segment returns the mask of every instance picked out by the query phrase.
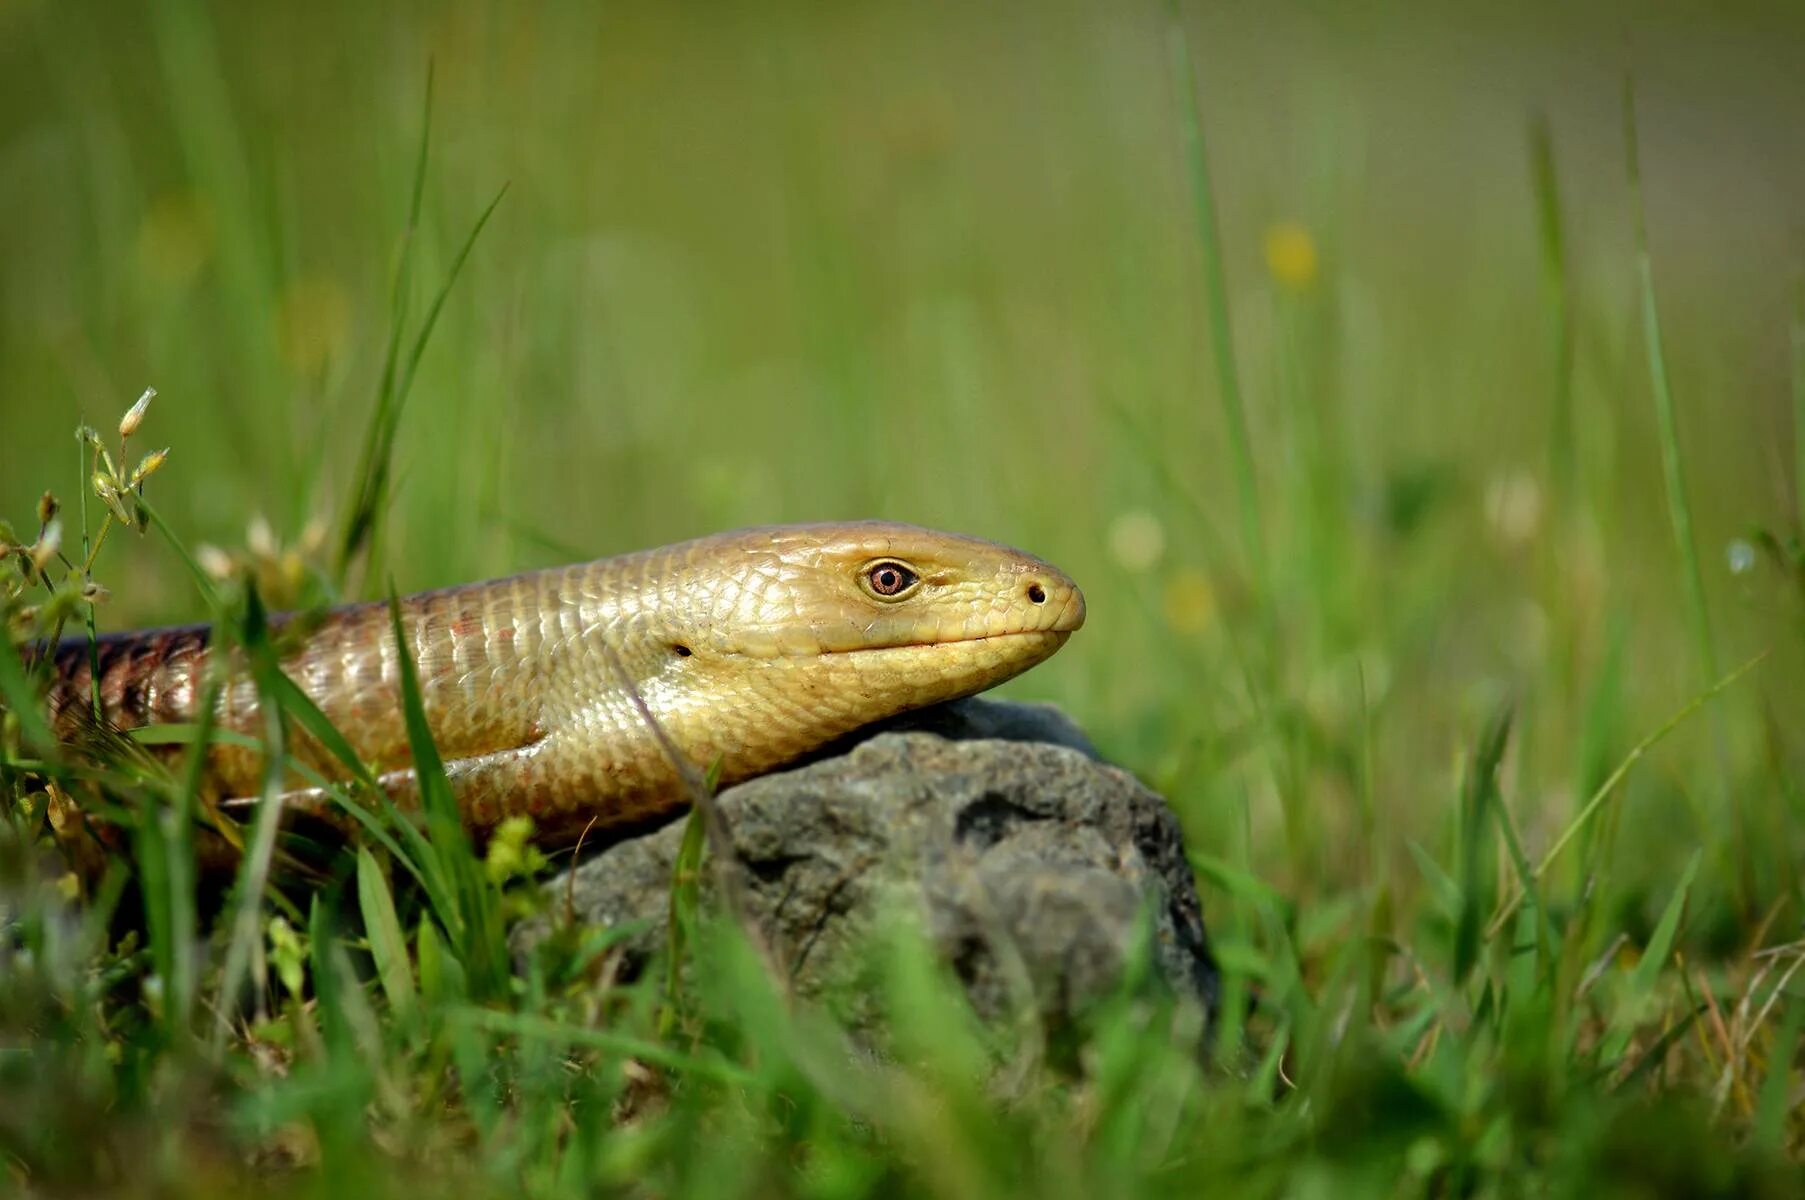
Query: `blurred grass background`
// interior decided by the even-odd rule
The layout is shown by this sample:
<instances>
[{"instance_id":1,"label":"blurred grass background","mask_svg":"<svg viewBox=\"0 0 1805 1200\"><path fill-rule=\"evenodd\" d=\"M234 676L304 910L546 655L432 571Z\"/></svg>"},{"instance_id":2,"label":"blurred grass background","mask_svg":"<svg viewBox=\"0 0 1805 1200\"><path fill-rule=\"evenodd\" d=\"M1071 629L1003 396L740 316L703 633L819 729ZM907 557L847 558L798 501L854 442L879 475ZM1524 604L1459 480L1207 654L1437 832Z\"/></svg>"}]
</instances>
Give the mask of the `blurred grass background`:
<instances>
[{"instance_id":1,"label":"blurred grass background","mask_svg":"<svg viewBox=\"0 0 1805 1200\"><path fill-rule=\"evenodd\" d=\"M1163 5L811 5L226 4L0 0L0 510L23 524L41 488L77 491L76 421L107 427L146 384L162 393L143 438L175 449L152 495L188 539L235 546L258 514L289 544L314 520L339 520L379 374L428 66L437 80L424 221L415 245L418 313L488 199L509 186L440 319L402 426L386 563L404 591L626 550L739 524L880 515L991 536L1052 558L1086 587L1091 623L1056 659L1009 690L1064 704L1112 754L1168 793L1200 853L1251 869L1319 918L1299 936L1331 942L1381 897L1401 932L1426 886L1406 847L1448 843L1464 750L1501 700L1519 705L1502 793L1533 859L1628 748L1711 682L1694 652L1663 489L1625 166L1620 89L1634 69L1653 270L1719 667L1772 656L1630 776L1603 902L1640 943L1694 849L1706 849L1683 942L1709 961L1799 929L1801 588L1755 534L1799 531L1793 393L1805 205L1805 15L1782 5L1524 6L1187 5L1268 561L1262 574L1244 553L1182 138L1186 99L1173 83ZM110 551L108 625L199 619L202 609L166 548L147 540ZM1237 900L1212 891L1209 916L1235 941ZM1558 271L1548 265L1549 180L1561 228ZM1537 187L1536 122L1546 122L1549 170Z\"/></svg>"},{"instance_id":2,"label":"blurred grass background","mask_svg":"<svg viewBox=\"0 0 1805 1200\"><path fill-rule=\"evenodd\" d=\"M495 189L510 187L442 316L403 424L388 564L406 590L651 545L735 524L879 515L991 535L1054 558L1087 587L1094 619L1058 660L1015 690L1063 702L1123 760L1157 774L1219 842L1250 792L1255 857L1283 847L1270 771L1232 733L1256 720L1243 663L1271 659L1273 702L1369 769L1383 838L1443 814L1455 750L1498 692L1522 694L1534 765L1512 797L1530 823L1565 820L1587 698L1617 649L1612 739L1632 739L1698 689L1663 502L1637 303L1619 111L1622 72L1637 71L1652 249L1707 584L1725 664L1770 646L1778 656L1730 702L1736 761L1762 754L1760 710L1796 718L1798 597L1765 561L1732 578L1727 552L1752 526L1793 527L1788 328L1800 257L1802 22L1758 7L1638 19L1462 7L1436 15L1318 6L1212 6L1189 14L1272 571L1270 596L1258 596L1242 557L1161 8L1150 6L591 6L90 4L8 1L0 9L0 422L8 447L55 447L80 418L103 426L146 384L163 393L149 435L177 448L156 499L189 538L233 545L258 513L288 542L347 493L380 362L428 62L438 78L416 312ZM1671 794L1631 806L1651 872L1665 872L1723 814L1678 800L1716 769L1703 730L1688 730L1642 786ZM1351 781L1319 775L1291 782L1308 808L1297 887L1358 874ZM1564 223L1572 371L1565 383L1541 255L1529 128L1546 116ZM144 541L115 567L113 623L197 619L199 604L166 552ZM74 491L75 447L66 463L5 453L0 510L23 519L41 487Z\"/></svg>"}]
</instances>

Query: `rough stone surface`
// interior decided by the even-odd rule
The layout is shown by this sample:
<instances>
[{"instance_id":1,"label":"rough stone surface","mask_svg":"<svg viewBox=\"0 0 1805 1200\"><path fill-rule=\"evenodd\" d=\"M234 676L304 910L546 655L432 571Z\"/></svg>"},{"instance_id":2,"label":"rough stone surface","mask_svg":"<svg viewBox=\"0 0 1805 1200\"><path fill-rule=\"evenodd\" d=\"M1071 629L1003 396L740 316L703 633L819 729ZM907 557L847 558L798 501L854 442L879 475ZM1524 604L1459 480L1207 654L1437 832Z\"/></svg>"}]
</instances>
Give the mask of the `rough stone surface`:
<instances>
[{"instance_id":1,"label":"rough stone surface","mask_svg":"<svg viewBox=\"0 0 1805 1200\"><path fill-rule=\"evenodd\" d=\"M885 731L831 757L730 788L718 798L746 872L744 902L801 995L847 997L880 914L897 904L912 907L935 946L965 984L979 1012L997 1017L1032 1002L1049 1023L1061 1023L1115 985L1127 950L1150 924L1156 970L1173 991L1210 1005L1217 985L1197 898L1176 821L1164 801L1124 771L1097 761L1084 735L1055 708L966 700L914 717L912 732ZM570 897L577 919L606 926L642 925L623 945L625 972L638 972L666 943L671 870L683 834L681 822L614 846L547 884L561 918ZM514 931L515 951L525 953L550 931L543 917Z\"/></svg>"}]
</instances>

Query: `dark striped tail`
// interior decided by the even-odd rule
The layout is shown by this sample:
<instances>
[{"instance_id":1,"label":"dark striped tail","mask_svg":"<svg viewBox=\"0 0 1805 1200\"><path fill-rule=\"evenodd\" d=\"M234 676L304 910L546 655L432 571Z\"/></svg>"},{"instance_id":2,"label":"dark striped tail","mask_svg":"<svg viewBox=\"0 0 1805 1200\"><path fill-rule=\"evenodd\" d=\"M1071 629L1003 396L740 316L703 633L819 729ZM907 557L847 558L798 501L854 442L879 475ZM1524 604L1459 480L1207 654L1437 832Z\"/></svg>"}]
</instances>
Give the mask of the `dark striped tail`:
<instances>
[{"instance_id":1,"label":"dark striped tail","mask_svg":"<svg viewBox=\"0 0 1805 1200\"><path fill-rule=\"evenodd\" d=\"M91 644L84 638L68 638L58 643L53 652L53 681L49 697L49 714L58 733L67 731L93 702L93 680L98 677L101 714L107 723L122 730L153 724L193 721L211 633L209 626L198 625L101 636Z\"/></svg>"}]
</instances>

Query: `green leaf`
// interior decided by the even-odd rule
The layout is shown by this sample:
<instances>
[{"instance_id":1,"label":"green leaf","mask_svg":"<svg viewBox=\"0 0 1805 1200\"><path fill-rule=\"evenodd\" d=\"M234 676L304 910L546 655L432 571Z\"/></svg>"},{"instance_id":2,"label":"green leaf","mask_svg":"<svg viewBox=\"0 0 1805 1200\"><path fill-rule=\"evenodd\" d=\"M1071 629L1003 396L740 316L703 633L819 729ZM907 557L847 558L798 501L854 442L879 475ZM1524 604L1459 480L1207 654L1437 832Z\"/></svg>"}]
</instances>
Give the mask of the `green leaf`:
<instances>
[{"instance_id":1,"label":"green leaf","mask_svg":"<svg viewBox=\"0 0 1805 1200\"><path fill-rule=\"evenodd\" d=\"M1191 865L1198 875L1229 895L1248 901L1259 907L1268 907L1289 914L1293 906L1290 900L1281 892L1251 872L1218 857L1199 853L1188 854Z\"/></svg>"},{"instance_id":2,"label":"green leaf","mask_svg":"<svg viewBox=\"0 0 1805 1200\"><path fill-rule=\"evenodd\" d=\"M1659 977L1671 954L1689 892L1702 859L1703 849L1694 851L1640 959L1631 973L1628 983L1628 995L1614 1017L1602 1051L1601 1061L1609 1066L1620 1062L1655 990Z\"/></svg>"},{"instance_id":3,"label":"green leaf","mask_svg":"<svg viewBox=\"0 0 1805 1200\"><path fill-rule=\"evenodd\" d=\"M1633 80L1626 75L1623 92L1624 133L1639 296L1641 301L1644 348L1647 358L1669 519L1681 570L1681 591L1702 677L1708 683L1718 676L1718 659L1694 532L1694 523L1681 456L1675 403L1665 354L1663 329L1657 304L1644 204Z\"/></svg>"},{"instance_id":4,"label":"green leaf","mask_svg":"<svg viewBox=\"0 0 1805 1200\"><path fill-rule=\"evenodd\" d=\"M1551 921L1538 893L1533 869L1524 850L1509 809L1500 796L1492 807L1519 884L1530 908L1520 913L1518 938L1512 948L1513 954L1518 953L1526 942L1533 949L1527 963L1528 977L1521 982L1531 983L1539 976L1544 965L1558 955L1556 936Z\"/></svg>"},{"instance_id":5,"label":"green leaf","mask_svg":"<svg viewBox=\"0 0 1805 1200\"><path fill-rule=\"evenodd\" d=\"M1234 977L1255 983L1269 984L1275 973L1271 959L1251 942L1226 937L1212 940L1211 947L1212 956L1221 974L1226 977Z\"/></svg>"},{"instance_id":6,"label":"green leaf","mask_svg":"<svg viewBox=\"0 0 1805 1200\"><path fill-rule=\"evenodd\" d=\"M421 994L435 1007L463 1001L468 993L461 965L449 951L432 920L423 914L416 928L416 946Z\"/></svg>"},{"instance_id":7,"label":"green leaf","mask_svg":"<svg viewBox=\"0 0 1805 1200\"><path fill-rule=\"evenodd\" d=\"M340 970L340 963L332 952L336 945L331 906L322 902L322 897L316 893L311 899L309 910L308 948L314 998L329 1051L335 1056L346 1054L351 1050L351 1032L345 1020L344 992L355 985L355 981L344 976Z\"/></svg>"},{"instance_id":8,"label":"green leaf","mask_svg":"<svg viewBox=\"0 0 1805 1200\"><path fill-rule=\"evenodd\" d=\"M1633 987L1643 995L1653 991L1657 979L1672 951L1688 894L1702 860L1703 849L1693 851L1675 890L1658 923L1642 958L1637 964L1632 977Z\"/></svg>"},{"instance_id":9,"label":"green leaf","mask_svg":"<svg viewBox=\"0 0 1805 1200\"><path fill-rule=\"evenodd\" d=\"M1440 908L1451 918L1457 917L1460 909L1461 897L1460 888L1421 845L1413 840L1407 840L1406 846L1416 863L1420 872L1430 887Z\"/></svg>"},{"instance_id":10,"label":"green leaf","mask_svg":"<svg viewBox=\"0 0 1805 1200\"><path fill-rule=\"evenodd\" d=\"M517 1014L484 1008L450 1008L445 1015L454 1024L525 1039L538 1039L565 1046L590 1047L637 1059L658 1067L736 1086L745 1086L758 1082L755 1075L715 1054L685 1055L655 1041L595 1028L576 1026L529 1014Z\"/></svg>"},{"instance_id":11,"label":"green leaf","mask_svg":"<svg viewBox=\"0 0 1805 1200\"><path fill-rule=\"evenodd\" d=\"M1282 1019L1258 1065L1249 1077L1246 1093L1251 1104L1262 1105L1268 1104L1277 1092L1285 1056L1290 1048L1290 1023Z\"/></svg>"},{"instance_id":12,"label":"green leaf","mask_svg":"<svg viewBox=\"0 0 1805 1200\"><path fill-rule=\"evenodd\" d=\"M406 1016L412 1012L416 997L411 965L387 877L367 847L359 846L357 853L357 883L359 903L372 956L380 983L397 1015Z\"/></svg>"},{"instance_id":13,"label":"green leaf","mask_svg":"<svg viewBox=\"0 0 1805 1200\"><path fill-rule=\"evenodd\" d=\"M1457 986L1464 982L1478 960L1481 930L1481 915L1486 888L1484 851L1487 809L1498 793L1497 774L1507 744L1515 710L1507 702L1496 709L1481 734L1464 779L1460 814L1461 830L1459 861L1460 900L1454 946L1453 979Z\"/></svg>"},{"instance_id":14,"label":"green leaf","mask_svg":"<svg viewBox=\"0 0 1805 1200\"><path fill-rule=\"evenodd\" d=\"M1802 1030L1805 1025L1805 1000L1788 996L1781 1025L1767 1055L1768 1071L1759 1095L1753 1126L1755 1143L1778 1156L1783 1149L1787 1121L1791 1111L1793 1065Z\"/></svg>"},{"instance_id":15,"label":"green leaf","mask_svg":"<svg viewBox=\"0 0 1805 1200\"><path fill-rule=\"evenodd\" d=\"M675 1028L682 970L689 944L693 941L698 921L701 871L706 841L706 818L701 807L693 807L688 815L678 853L673 861L669 902L669 919L665 1000L659 1019L660 1035L669 1036Z\"/></svg>"},{"instance_id":16,"label":"green leaf","mask_svg":"<svg viewBox=\"0 0 1805 1200\"><path fill-rule=\"evenodd\" d=\"M1691 1029L1705 1009L1704 1005L1700 1004L1666 1030L1647 1048L1634 1065L1618 1082L1615 1090L1624 1091L1649 1074L1663 1062L1671 1049Z\"/></svg>"}]
</instances>

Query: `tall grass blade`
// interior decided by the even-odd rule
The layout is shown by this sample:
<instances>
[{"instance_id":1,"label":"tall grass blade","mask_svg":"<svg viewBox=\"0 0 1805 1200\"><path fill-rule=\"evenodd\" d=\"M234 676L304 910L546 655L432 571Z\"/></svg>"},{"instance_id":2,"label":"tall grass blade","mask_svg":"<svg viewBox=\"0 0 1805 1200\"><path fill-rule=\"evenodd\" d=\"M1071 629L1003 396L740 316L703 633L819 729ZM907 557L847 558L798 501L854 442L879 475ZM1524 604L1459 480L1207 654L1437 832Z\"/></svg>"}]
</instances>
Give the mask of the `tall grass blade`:
<instances>
[{"instance_id":1,"label":"tall grass blade","mask_svg":"<svg viewBox=\"0 0 1805 1200\"><path fill-rule=\"evenodd\" d=\"M685 822L683 837L673 863L669 902L669 926L664 1007L659 1018L659 1033L668 1037L676 1027L681 978L687 951L696 934L700 913L700 883L707 838L706 816L700 806L692 808Z\"/></svg>"},{"instance_id":2,"label":"tall grass blade","mask_svg":"<svg viewBox=\"0 0 1805 1200\"><path fill-rule=\"evenodd\" d=\"M78 515L81 535L82 562L88 564L94 562L94 548L91 541L88 509L89 489L88 445L82 437L77 436L78 467L77 474ZM103 708L100 688L101 672L99 668L98 635L94 603L89 603L82 606L88 643L88 660L90 671L89 699L92 713L97 723L102 720Z\"/></svg>"},{"instance_id":3,"label":"tall grass blade","mask_svg":"<svg viewBox=\"0 0 1805 1200\"><path fill-rule=\"evenodd\" d=\"M1464 778L1460 811L1461 829L1458 864L1460 897L1453 956L1453 979L1456 986L1463 984L1477 961L1480 944L1485 832L1488 808L1496 802L1498 787L1497 777L1514 718L1514 707L1507 704L1500 706L1489 719L1475 747Z\"/></svg>"},{"instance_id":4,"label":"tall grass blade","mask_svg":"<svg viewBox=\"0 0 1805 1200\"><path fill-rule=\"evenodd\" d=\"M1640 1020L1652 999L1659 977L1671 955L1688 896L1703 856L1702 850L1695 850L1628 981L1628 993L1617 1013L1603 1046L1602 1061L1608 1065L1620 1062Z\"/></svg>"},{"instance_id":5,"label":"tall grass blade","mask_svg":"<svg viewBox=\"0 0 1805 1200\"><path fill-rule=\"evenodd\" d=\"M1574 503L1576 490L1575 414L1573 410L1574 344L1566 261L1565 234L1551 129L1546 116L1538 115L1530 125L1531 156L1539 225L1544 303L1548 312L1554 362L1554 373L1549 432L1550 472L1562 504Z\"/></svg>"},{"instance_id":6,"label":"tall grass blade","mask_svg":"<svg viewBox=\"0 0 1805 1200\"><path fill-rule=\"evenodd\" d=\"M336 929L337 905L315 893L308 915L309 962L316 1012L319 1018L324 1054L313 1066L324 1078L309 1115L321 1142L327 1181L333 1179L334 1167L344 1163L365 1135L366 1114L382 1064L379 1028ZM308 1099L306 1092L298 1092L297 1099Z\"/></svg>"},{"instance_id":7,"label":"tall grass blade","mask_svg":"<svg viewBox=\"0 0 1805 1200\"><path fill-rule=\"evenodd\" d=\"M1457 917L1460 910L1461 898L1460 887L1420 843L1410 839L1406 844L1407 848L1440 908L1450 917Z\"/></svg>"},{"instance_id":8,"label":"tall grass blade","mask_svg":"<svg viewBox=\"0 0 1805 1200\"><path fill-rule=\"evenodd\" d=\"M152 527L156 529L183 564L215 623L217 632L233 633L230 623L225 621L225 606L214 581L155 507L140 496L136 503L146 514Z\"/></svg>"},{"instance_id":9,"label":"tall grass blade","mask_svg":"<svg viewBox=\"0 0 1805 1200\"><path fill-rule=\"evenodd\" d=\"M1707 1009L1706 1005L1700 1003L1659 1035L1641 1054L1633 1066L1616 1081L1615 1090L1623 1093L1655 1071L1666 1059L1669 1053L1695 1025L1698 1019ZM1608 1074L1611 1068L1607 1067L1602 1073Z\"/></svg>"},{"instance_id":10,"label":"tall grass blade","mask_svg":"<svg viewBox=\"0 0 1805 1200\"><path fill-rule=\"evenodd\" d=\"M1753 1125L1754 1142L1777 1155L1784 1147L1787 1120L1794 1111L1794 1065L1802 1031L1805 1031L1805 998L1793 996L1786 999L1784 1014L1767 1056L1768 1068L1758 1099Z\"/></svg>"},{"instance_id":11,"label":"tall grass blade","mask_svg":"<svg viewBox=\"0 0 1805 1200\"><path fill-rule=\"evenodd\" d=\"M182 783L169 806L153 805L147 795L137 814L137 841L147 930L156 967L164 985L163 1020L166 1036L174 1043L185 1042L191 1034L190 1023L199 981L194 820L216 718L219 685L216 680L204 693L197 736L189 752Z\"/></svg>"},{"instance_id":12,"label":"tall grass blade","mask_svg":"<svg viewBox=\"0 0 1805 1200\"><path fill-rule=\"evenodd\" d=\"M508 1013L485 1008L464 1007L448 1009L444 1014L452 1023L470 1028L522 1038L540 1039L569 1047L590 1047L634 1058L665 1069L736 1086L756 1085L757 1075L716 1055L687 1055L673 1050L658 1042L608 1030L577 1026L527 1014Z\"/></svg>"},{"instance_id":13,"label":"tall grass blade","mask_svg":"<svg viewBox=\"0 0 1805 1200\"><path fill-rule=\"evenodd\" d=\"M1214 361L1236 487L1244 547L1256 593L1263 600L1267 595L1267 557L1250 433L1241 390L1215 200L1211 178L1197 82L1189 40L1176 0L1169 4L1168 45L1174 87L1179 91L1183 144L1190 185L1196 236L1201 256Z\"/></svg>"},{"instance_id":14,"label":"tall grass blade","mask_svg":"<svg viewBox=\"0 0 1805 1200\"><path fill-rule=\"evenodd\" d=\"M400 407L409 393L418 367L445 303L483 230L507 192L509 186L504 183L481 213L457 253L441 287L432 300L405 364L398 386L394 419L398 420ZM386 451L381 461L386 472L388 456ZM393 432L391 428L388 441L392 444Z\"/></svg>"},{"instance_id":15,"label":"tall grass blade","mask_svg":"<svg viewBox=\"0 0 1805 1200\"><path fill-rule=\"evenodd\" d=\"M182 970L177 961L181 945L180 921L174 910L179 884L189 884L183 893L192 904L192 884L172 862L175 856L168 844L169 828L160 812L151 807L136 814L133 844L153 968L166 985L176 982ZM166 1038L172 1045L187 1040L187 1013L179 996L166 997L160 1016Z\"/></svg>"},{"instance_id":16,"label":"tall grass blade","mask_svg":"<svg viewBox=\"0 0 1805 1200\"><path fill-rule=\"evenodd\" d=\"M1716 678L1719 671L1693 529L1693 517L1685 483L1675 412L1653 279L1640 168L1633 81L1626 78L1623 96L1623 116L1644 338L1650 374L1670 522L1681 568L1681 584L1699 668L1706 683Z\"/></svg>"},{"instance_id":17,"label":"tall grass blade","mask_svg":"<svg viewBox=\"0 0 1805 1200\"><path fill-rule=\"evenodd\" d=\"M435 69L429 61L422 105L421 131L416 153L412 190L390 297L389 330L375 403L365 433L355 478L358 482L337 551L334 576L342 592L351 564L367 540L374 514L365 503L365 492L371 487L384 451L385 434L397 420L396 380L405 333L408 304L411 291L414 245L418 232L430 142Z\"/></svg>"},{"instance_id":18,"label":"tall grass blade","mask_svg":"<svg viewBox=\"0 0 1805 1200\"><path fill-rule=\"evenodd\" d=\"M394 445L402 413L419 364L447 298L482 231L508 189L504 184L480 215L457 254L445 280L430 305L391 394L386 394L373 413L371 437L373 448L351 508L338 562L338 575L342 582L356 556L373 541L387 504L393 468Z\"/></svg>"},{"instance_id":19,"label":"tall grass blade","mask_svg":"<svg viewBox=\"0 0 1805 1200\"><path fill-rule=\"evenodd\" d=\"M428 1005L436 1011L448 1004L461 1002L469 997L464 973L458 961L451 953L431 918L423 914L417 924L415 941L421 994Z\"/></svg>"},{"instance_id":20,"label":"tall grass blade","mask_svg":"<svg viewBox=\"0 0 1805 1200\"><path fill-rule=\"evenodd\" d=\"M417 674L402 619L400 603L391 586L389 603L392 633L396 643L402 705L417 784L430 842L428 854L450 885L455 905L456 926L445 929L478 1000L506 995L508 964L496 894L474 851L426 717Z\"/></svg>"},{"instance_id":21,"label":"tall grass blade","mask_svg":"<svg viewBox=\"0 0 1805 1200\"><path fill-rule=\"evenodd\" d=\"M387 877L367 847L359 846L357 853L357 892L367 938L379 981L396 1015L404 1018L412 1014L416 999L413 975L404 937Z\"/></svg>"},{"instance_id":22,"label":"tall grass blade","mask_svg":"<svg viewBox=\"0 0 1805 1200\"><path fill-rule=\"evenodd\" d=\"M1791 383L1794 442L1794 496L1798 538L1805 543L1805 275L1801 275L1796 284L1790 331L1791 365Z\"/></svg>"},{"instance_id":23,"label":"tall grass blade","mask_svg":"<svg viewBox=\"0 0 1805 1200\"><path fill-rule=\"evenodd\" d=\"M253 972L260 1007L263 987L259 915L273 860L277 834L280 828L287 757L287 733L282 709L275 701L271 680L274 656L269 647L267 620L256 588L247 586L245 612L238 629L251 661L251 674L260 696L264 763L260 796L251 838L240 862L234 889L234 915L216 1006L217 1017L212 1049L216 1057L223 1053L233 1014L237 1011L238 990L247 972Z\"/></svg>"},{"instance_id":24,"label":"tall grass blade","mask_svg":"<svg viewBox=\"0 0 1805 1200\"><path fill-rule=\"evenodd\" d=\"M332 921L332 907L318 894L311 897L308 913L308 956L313 994L328 1057L342 1059L350 1050L350 1032L344 1017L344 994L355 982L338 969L340 965L333 953L337 933Z\"/></svg>"},{"instance_id":25,"label":"tall grass blade","mask_svg":"<svg viewBox=\"0 0 1805 1200\"><path fill-rule=\"evenodd\" d=\"M433 74L429 67L407 224L390 305L390 331L376 399L366 430L353 492L336 554L334 575L342 591L354 561L374 544L386 507L391 484L395 439L417 369L441 311L480 234L507 191L506 185L499 189L472 227L433 299L407 353L402 358L415 239L418 230L430 141Z\"/></svg>"},{"instance_id":26,"label":"tall grass blade","mask_svg":"<svg viewBox=\"0 0 1805 1200\"><path fill-rule=\"evenodd\" d=\"M1536 879L1508 807L1499 796L1494 799L1493 808L1518 884L1529 904L1532 921L1526 923L1525 933L1535 936L1534 966L1538 974L1545 962L1558 955L1556 937L1547 908L1538 893Z\"/></svg>"}]
</instances>

